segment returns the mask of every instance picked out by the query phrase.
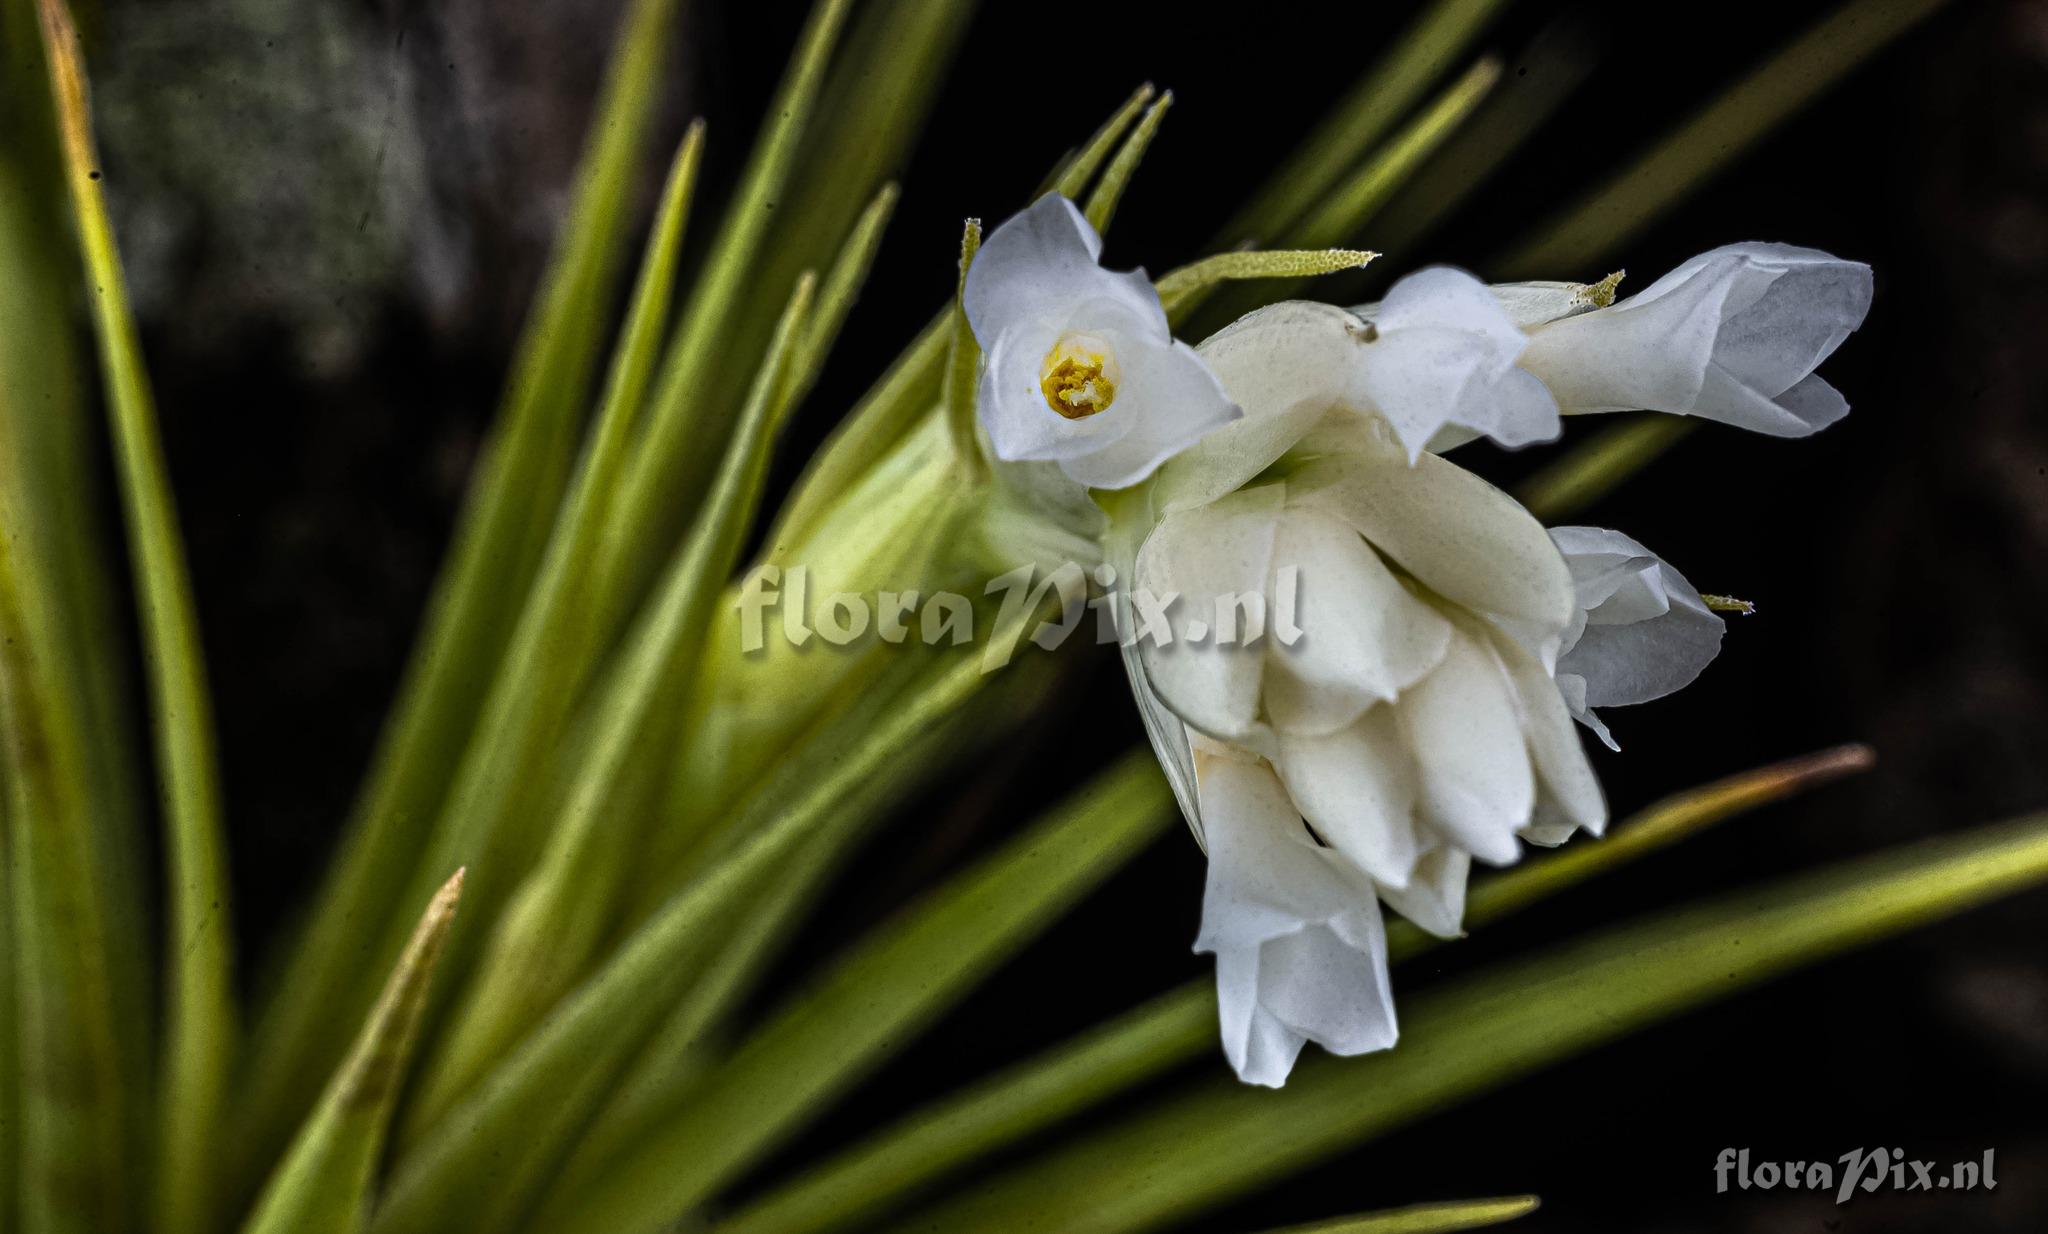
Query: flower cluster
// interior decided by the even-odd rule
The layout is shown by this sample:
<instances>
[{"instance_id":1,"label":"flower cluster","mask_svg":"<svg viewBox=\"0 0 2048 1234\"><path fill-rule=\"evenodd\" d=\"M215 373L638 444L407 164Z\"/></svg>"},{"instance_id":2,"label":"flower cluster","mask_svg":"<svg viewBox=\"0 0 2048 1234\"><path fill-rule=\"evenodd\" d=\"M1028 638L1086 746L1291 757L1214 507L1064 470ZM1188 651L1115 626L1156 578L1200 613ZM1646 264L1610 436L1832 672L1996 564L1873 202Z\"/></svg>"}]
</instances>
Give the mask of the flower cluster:
<instances>
[{"instance_id":1,"label":"flower cluster","mask_svg":"<svg viewBox=\"0 0 2048 1234\"><path fill-rule=\"evenodd\" d=\"M1210 862L1198 950L1215 954L1223 1047L1243 1080L1277 1086L1307 1040L1343 1055L1390 1047L1396 1038L1381 903L1439 937L1459 934L1471 861L1498 866L1606 823L1606 809L1573 720L1615 744L1593 709L1657 698L1690 682L1718 652L1723 622L1678 572L1627 535L1590 527L1545 528L1515 500L1441 455L1481 436L1510 448L1556 438L1564 415L1636 408L1697 416L1783 437L1811 433L1846 414L1845 400L1813 371L1865 317L1872 291L1869 267L1786 245L1736 244L1696 257L1629 299L1615 300L1613 283L1487 285L1455 268L1428 268L1396 282L1382 302L1351 310L1293 301L1252 313L1192 350L1172 338L1149 282L1096 268L1099 241L1068 202L1049 197L991 236L968 279L967 310L987 355L979 413L999 460L1054 460L1075 485L1115 490L1106 554L1132 586L1206 605L1216 595L1273 595L1282 577L1298 581L1299 640L1279 643L1139 644L1125 660L1148 731Z\"/></svg>"}]
</instances>

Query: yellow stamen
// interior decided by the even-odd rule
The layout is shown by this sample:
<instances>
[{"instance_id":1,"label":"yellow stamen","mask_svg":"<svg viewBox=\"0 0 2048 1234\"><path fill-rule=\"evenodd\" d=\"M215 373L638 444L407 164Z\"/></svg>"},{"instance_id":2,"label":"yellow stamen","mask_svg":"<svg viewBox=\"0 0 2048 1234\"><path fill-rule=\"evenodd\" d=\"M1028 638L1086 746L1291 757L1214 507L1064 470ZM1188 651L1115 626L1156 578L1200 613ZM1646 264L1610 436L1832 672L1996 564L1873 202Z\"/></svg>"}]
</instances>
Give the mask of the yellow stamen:
<instances>
[{"instance_id":1,"label":"yellow stamen","mask_svg":"<svg viewBox=\"0 0 2048 1234\"><path fill-rule=\"evenodd\" d=\"M1076 420L1092 416L1108 409L1114 401L1121 374L1113 350L1106 341L1091 335L1077 334L1064 335L1047 355L1041 367L1041 389L1049 407L1067 419Z\"/></svg>"}]
</instances>

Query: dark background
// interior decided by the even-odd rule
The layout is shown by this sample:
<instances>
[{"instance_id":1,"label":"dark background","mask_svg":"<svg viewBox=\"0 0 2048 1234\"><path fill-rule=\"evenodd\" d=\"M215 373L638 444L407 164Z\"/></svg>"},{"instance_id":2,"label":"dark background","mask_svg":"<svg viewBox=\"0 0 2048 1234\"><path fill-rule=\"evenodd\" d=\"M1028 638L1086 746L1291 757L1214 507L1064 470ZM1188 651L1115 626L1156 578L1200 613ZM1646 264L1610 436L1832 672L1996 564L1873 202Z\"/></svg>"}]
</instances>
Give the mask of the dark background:
<instances>
[{"instance_id":1,"label":"dark background","mask_svg":"<svg viewBox=\"0 0 2048 1234\"><path fill-rule=\"evenodd\" d=\"M616 0L270 5L254 0L112 0L100 15L100 99L107 156L193 560L219 711L244 953L257 954L309 892L348 806L405 655L564 195L616 10ZM1788 443L1710 427L1584 517L1634 533L1702 587L1756 600L1703 680L1676 698L1607 716L1627 753L1595 756L1619 815L1677 787L1845 740L1870 741L1882 759L1875 773L1743 820L1396 974L1402 991L1546 940L1728 887L2048 804L2048 3L1960 0L1858 72L1599 268L1549 273L1584 280L1626 264L1637 288L1689 254L1736 239L1788 240L1874 263L1879 294L1869 323L1825 369L1856 412L1820 438ZM1800 974L1611 1047L1370 1145L1194 1228L1238 1231L1414 1201L1528 1191L1546 1199L1526 1230L2041 1232L2048 1220L2048 897L2037 893ZM1189 258L1399 29L1411 5L990 4L977 19L943 91L874 280L806 412L783 475L949 291L960 217L1001 217L1140 80L1173 87L1179 101L1121 213L1107 259L1162 270ZM1557 64L1525 53L1541 35L1593 70L1557 114L1482 190L1382 270L1450 260L1476 270L1826 10L1808 2L1686 6L1528 3L1511 7L1482 45L1506 58L1510 91ZM794 1158L1204 969L1189 952L1202 884L1199 853L1177 833L995 979L793 1152ZM863 856L796 950L791 972L1079 779L1075 750L1108 758L1141 738L1112 663L1079 668L1060 707L986 762L944 828L897 828ZM713 122L706 185L729 185L802 17L802 5L698 4L676 59L667 135L696 112ZM1759 1159L1824 1159L1878 1144L1943 1162L1998 1150L1997 1193L1858 1198L1714 1195L1712 1161L1722 1146L1750 1146ZM1474 455L1484 471L1513 479L1528 460ZM1432 203L1409 199L1389 217L1431 218Z\"/></svg>"}]
</instances>

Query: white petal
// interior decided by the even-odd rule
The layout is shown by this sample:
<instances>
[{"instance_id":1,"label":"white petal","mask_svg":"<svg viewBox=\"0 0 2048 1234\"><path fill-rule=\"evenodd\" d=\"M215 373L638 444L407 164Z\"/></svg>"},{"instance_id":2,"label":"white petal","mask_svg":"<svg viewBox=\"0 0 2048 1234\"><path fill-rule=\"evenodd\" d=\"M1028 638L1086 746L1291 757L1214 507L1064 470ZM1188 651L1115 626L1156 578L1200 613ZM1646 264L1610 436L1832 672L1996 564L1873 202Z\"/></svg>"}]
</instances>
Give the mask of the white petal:
<instances>
[{"instance_id":1,"label":"white petal","mask_svg":"<svg viewBox=\"0 0 2048 1234\"><path fill-rule=\"evenodd\" d=\"M1382 921L1369 883L1343 865L1341 858L1313 843L1271 769L1262 763L1197 754L1202 808L1210 840L1209 871L1197 950L1217 955L1219 1021L1225 1053L1245 1081L1275 1086L1283 1081L1303 1038L1346 1054L1392 1045L1395 1029Z\"/></svg>"},{"instance_id":2,"label":"white petal","mask_svg":"<svg viewBox=\"0 0 2048 1234\"><path fill-rule=\"evenodd\" d=\"M1491 644L1512 685L1515 706L1542 794L1555 808L1552 814L1595 835L1602 833L1608 818L1604 795L1586 757L1569 708L1551 674L1509 637L1494 635Z\"/></svg>"},{"instance_id":3,"label":"white petal","mask_svg":"<svg viewBox=\"0 0 2048 1234\"><path fill-rule=\"evenodd\" d=\"M1450 634L1447 622L1399 581L1353 527L1318 509L1290 510L1280 518L1272 552L1273 570L1295 569L1297 620L1303 635L1290 646L1269 639L1263 700L1269 722L1285 733L1330 733L1349 725L1376 702L1390 701L1440 661Z\"/></svg>"},{"instance_id":4,"label":"white petal","mask_svg":"<svg viewBox=\"0 0 2048 1234\"><path fill-rule=\"evenodd\" d=\"M1587 614L1585 627L1575 645L1558 660L1558 670L1584 679L1587 707L1633 704L1668 695L1693 681L1717 655L1726 625L1682 575L1636 541L1620 533L1596 528L1553 528L1553 533L1579 583L1579 599Z\"/></svg>"},{"instance_id":5,"label":"white petal","mask_svg":"<svg viewBox=\"0 0 2048 1234\"><path fill-rule=\"evenodd\" d=\"M1164 645L1152 636L1141 636L1138 649L1145 674L1163 702L1194 729L1225 739L1244 738L1258 721L1264 643L1218 646L1212 641L1189 643L1178 636L1189 620L1207 620L1215 611L1215 597L1264 592L1270 575L1277 521L1286 491L1277 485L1244 490L1203 507L1168 514L1145 540L1137 555L1133 586L1162 602L1178 592L1174 640Z\"/></svg>"},{"instance_id":6,"label":"white petal","mask_svg":"<svg viewBox=\"0 0 2048 1234\"><path fill-rule=\"evenodd\" d=\"M1412 878L1406 887L1380 886L1380 896L1394 910L1425 931L1440 938L1460 938L1471 859L1468 853L1452 845L1440 844L1420 858Z\"/></svg>"},{"instance_id":7,"label":"white petal","mask_svg":"<svg viewBox=\"0 0 2048 1234\"><path fill-rule=\"evenodd\" d=\"M1562 558L1540 523L1509 496L1449 461L1425 454L1410 468L1399 455L1353 450L1316 457L1289 474L1288 487L1292 503L1325 509L1358 529L1373 546L1438 595L1492 617L1513 628L1545 663L1554 663L1556 651L1577 610L1571 578Z\"/></svg>"},{"instance_id":8,"label":"white petal","mask_svg":"<svg viewBox=\"0 0 2048 1234\"><path fill-rule=\"evenodd\" d=\"M1399 888L1407 884L1421 846L1414 817L1417 788L1415 762L1390 707L1374 708L1349 728L1327 736L1279 737L1277 768L1292 801L1318 834L1380 885Z\"/></svg>"},{"instance_id":9,"label":"white petal","mask_svg":"<svg viewBox=\"0 0 2048 1234\"><path fill-rule=\"evenodd\" d=\"M990 232L979 247L963 287L963 307L983 350L991 349L999 336L1020 322L1064 322L1069 306L1082 299L1125 291L1136 306L1148 302L1164 333L1164 316L1150 282L1140 273L1114 273L1098 267L1101 239L1069 199L1049 193Z\"/></svg>"},{"instance_id":10,"label":"white petal","mask_svg":"<svg viewBox=\"0 0 2048 1234\"><path fill-rule=\"evenodd\" d=\"M1121 356L1124 382L1110 408L1090 419L1122 418L1128 427L1115 442L1090 452L1063 457L1060 465L1072 479L1093 488L1120 489L1146 479L1163 462L1211 431L1238 419L1239 413L1199 355L1184 343L1173 342L1166 346L1132 344Z\"/></svg>"},{"instance_id":11,"label":"white petal","mask_svg":"<svg viewBox=\"0 0 2048 1234\"><path fill-rule=\"evenodd\" d=\"M1511 447L1554 438L1560 430L1557 406L1544 386L1514 366L1527 340L1485 285L1463 271L1438 266L1420 271L1397 282L1383 302L1367 311L1377 334L1365 347L1357 378L1358 389L1392 425L1412 460L1445 424L1463 425Z\"/></svg>"},{"instance_id":12,"label":"white petal","mask_svg":"<svg viewBox=\"0 0 2048 1234\"><path fill-rule=\"evenodd\" d=\"M1512 863L1520 854L1514 833L1531 818L1536 786L1527 745L1507 674L1492 650L1461 630L1455 630L1443 662L1401 698L1396 713L1417 761L1420 815L1463 849L1497 866Z\"/></svg>"},{"instance_id":13,"label":"white petal","mask_svg":"<svg viewBox=\"0 0 2048 1234\"><path fill-rule=\"evenodd\" d=\"M1243 410L1243 419L1212 432L1161 468L1155 483L1159 507L1170 510L1205 504L1244 485L1275 462L1327 413L1351 406L1350 384L1368 328L1356 316L1332 306L1299 301L1277 304L1248 315L1202 343L1197 350L1218 378L1228 398Z\"/></svg>"},{"instance_id":14,"label":"white petal","mask_svg":"<svg viewBox=\"0 0 2048 1234\"><path fill-rule=\"evenodd\" d=\"M1700 416L1774 435L1801 437L1845 415L1847 406L1829 387L1804 385L1817 366L1864 320L1873 289L1869 267L1812 250L1769 244L1740 244L1695 257L1639 294L1609 307L1535 328L1521 364L1544 381L1567 413L1642 408Z\"/></svg>"}]
</instances>

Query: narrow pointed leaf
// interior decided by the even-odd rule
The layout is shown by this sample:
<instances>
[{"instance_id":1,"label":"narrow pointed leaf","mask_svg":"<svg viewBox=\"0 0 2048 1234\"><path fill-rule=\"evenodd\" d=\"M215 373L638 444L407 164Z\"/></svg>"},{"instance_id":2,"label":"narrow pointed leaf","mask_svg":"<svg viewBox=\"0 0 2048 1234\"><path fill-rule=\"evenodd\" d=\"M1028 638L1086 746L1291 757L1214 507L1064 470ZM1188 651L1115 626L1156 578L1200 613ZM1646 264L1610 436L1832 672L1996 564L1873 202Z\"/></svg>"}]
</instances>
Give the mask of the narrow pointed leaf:
<instances>
[{"instance_id":1,"label":"narrow pointed leaf","mask_svg":"<svg viewBox=\"0 0 2048 1234\"><path fill-rule=\"evenodd\" d=\"M1409 999L1402 1008L1402 1042L1394 1051L1355 1059L1305 1058L1284 1089L1272 1093L1220 1078L968 1190L901 1228L971 1234L1037 1228L1077 1234L1112 1234L1151 1229L1261 1187L1331 1155L1549 1064L1803 964L1921 925L2048 879L2048 816L2033 816L1970 833L1911 845L1616 929Z\"/></svg>"},{"instance_id":2,"label":"narrow pointed leaf","mask_svg":"<svg viewBox=\"0 0 2048 1234\"><path fill-rule=\"evenodd\" d=\"M582 976L609 920L630 843L612 812L617 788L667 682L691 678L704 636L757 509L767 470L779 402L797 341L806 328L814 282L801 278L758 374L706 506L677 553L652 605L636 623L627 646L599 688L594 737L584 750L562 812L547 826L548 846L538 865L524 878L495 926L481 966L466 991L455 1027L437 1056L413 1116L428 1125Z\"/></svg>"},{"instance_id":3,"label":"narrow pointed leaf","mask_svg":"<svg viewBox=\"0 0 2048 1234\"><path fill-rule=\"evenodd\" d=\"M771 792L750 801L732 831L745 838L737 849L674 897L550 1015L403 1160L370 1227L373 1234L430 1234L456 1227L492 1228L480 1213L515 1214L523 1208L519 1193L546 1181L632 1054L698 972L709 925L730 912L758 879L786 862L841 800L919 736L943 721L987 680L977 655L956 655L930 686L892 712L854 747L812 750L787 761Z\"/></svg>"},{"instance_id":4,"label":"narrow pointed leaf","mask_svg":"<svg viewBox=\"0 0 2048 1234\"><path fill-rule=\"evenodd\" d=\"M970 267L978 251L982 239L981 220L972 217L966 221L962 236L955 301L951 316L951 329L943 398L954 451L973 478L980 479L988 472L976 416L976 390L981 354L964 307L964 293Z\"/></svg>"},{"instance_id":5,"label":"narrow pointed leaf","mask_svg":"<svg viewBox=\"0 0 2048 1234\"><path fill-rule=\"evenodd\" d=\"M346 1048L349 1026L359 1021L368 993L396 955L362 947L362 923L396 917L428 840L425 821L435 816L537 567L573 445L571 433L610 304L626 232L621 225L658 93L680 0L634 0L622 22L556 251L522 336L498 422L477 467L442 575L355 816L303 937L278 967L272 999L252 1045L248 1093L238 1107L242 1169L259 1166L304 1112Z\"/></svg>"},{"instance_id":6,"label":"narrow pointed leaf","mask_svg":"<svg viewBox=\"0 0 2048 1234\"><path fill-rule=\"evenodd\" d=\"M756 265L777 221L777 205L795 169L805 131L815 111L823 78L852 0L817 0L785 77L774 99L746 170L691 291L660 373L639 446L622 477L613 515L599 549L590 604L600 625L613 626L638 602L660 566L678 528L698 506L711 469L733 427L738 400L727 395L745 385L721 365L740 319L751 309L773 316L784 293L777 287L768 300L748 296Z\"/></svg>"},{"instance_id":7,"label":"narrow pointed leaf","mask_svg":"<svg viewBox=\"0 0 2048 1234\"><path fill-rule=\"evenodd\" d=\"M1271 1231L1266 1234L1445 1234L1489 1227L1520 1218L1539 1208L1538 1197L1524 1196L1499 1199L1420 1205L1402 1209L1289 1227Z\"/></svg>"},{"instance_id":8,"label":"narrow pointed leaf","mask_svg":"<svg viewBox=\"0 0 2048 1234\"><path fill-rule=\"evenodd\" d=\"M662 344L702 145L703 127L695 125L677 149L594 425L526 603L489 692L423 866L415 873L415 900L429 893L423 875L473 861L466 897L479 930L458 930L448 943L449 993L458 988L482 939L481 926L492 921L541 843L545 796L535 788L546 783L574 710L605 650L602 630L595 628L584 606L591 559L609 518L614 487L633 450L638 413ZM451 1079L447 1067L427 1068L429 1085ZM387 928L386 948L403 944L399 934Z\"/></svg>"},{"instance_id":9,"label":"narrow pointed leaf","mask_svg":"<svg viewBox=\"0 0 2048 1234\"><path fill-rule=\"evenodd\" d=\"M822 370L847 316L866 282L900 192L893 183L885 185L862 213L820 285L815 306L809 316L779 402L786 415L802 402Z\"/></svg>"},{"instance_id":10,"label":"narrow pointed leaf","mask_svg":"<svg viewBox=\"0 0 2048 1234\"><path fill-rule=\"evenodd\" d=\"M1172 800L1148 751L1128 756L1049 817L873 935L749 1037L742 1049L701 1088L678 1120L646 1137L587 1190L571 1194L542 1217L543 1227L571 1234L637 1234L658 1231L705 1199L892 1052L907 1045L934 1016L1158 835L1175 817Z\"/></svg>"},{"instance_id":11,"label":"narrow pointed leaf","mask_svg":"<svg viewBox=\"0 0 2048 1234\"><path fill-rule=\"evenodd\" d=\"M718 1234L810 1234L843 1228L862 1214L875 1215L969 1163L1217 1049L1214 983L1197 980L942 1100L751 1203L718 1227ZM1484 926L1599 873L1650 854L1718 821L1810 788L1870 765L1867 747L1847 746L1743 773L1668 797L1639 812L1601 840L1531 861L1475 884L1467 909L1468 929ZM1389 923L1389 954L1395 960L1413 957L1440 942L1404 921Z\"/></svg>"},{"instance_id":12,"label":"narrow pointed leaf","mask_svg":"<svg viewBox=\"0 0 2048 1234\"><path fill-rule=\"evenodd\" d=\"M1098 233L1106 233L1118 206L1174 100L1170 89L1149 106L1102 173L1102 177L1088 198L1084 210L1085 217Z\"/></svg>"},{"instance_id":13,"label":"narrow pointed leaf","mask_svg":"<svg viewBox=\"0 0 2048 1234\"><path fill-rule=\"evenodd\" d=\"M5 1061L19 1075L21 1217L24 1228L43 1234L101 1234L133 1228L129 1125L131 1062L122 1056L101 885L92 875L91 835L79 748L53 728L58 706L47 664L38 661L24 618L23 590L12 539L0 535L0 728L11 799L6 810L9 936L15 950L19 1054Z\"/></svg>"},{"instance_id":14,"label":"narrow pointed leaf","mask_svg":"<svg viewBox=\"0 0 2048 1234\"><path fill-rule=\"evenodd\" d=\"M373 1175L413 1044L428 989L460 899L464 875L459 869L431 899L341 1070L333 1078L306 1126L301 1129L243 1228L244 1234L353 1234L361 1228L369 1208Z\"/></svg>"},{"instance_id":15,"label":"narrow pointed leaf","mask_svg":"<svg viewBox=\"0 0 2048 1234\"><path fill-rule=\"evenodd\" d=\"M1298 279L1364 268L1379 255L1375 252L1337 248L1322 249L1258 251L1249 250L1219 254L1178 268L1161 277L1155 285L1169 317L1182 313L1201 294L1225 281L1272 279Z\"/></svg>"},{"instance_id":16,"label":"narrow pointed leaf","mask_svg":"<svg viewBox=\"0 0 2048 1234\"><path fill-rule=\"evenodd\" d=\"M1045 190L1078 201L1104 163L1119 146L1125 134L1151 104L1156 94L1154 86L1147 82L1141 85L1080 149L1072 153L1050 177Z\"/></svg>"},{"instance_id":17,"label":"narrow pointed leaf","mask_svg":"<svg viewBox=\"0 0 2048 1234\"><path fill-rule=\"evenodd\" d=\"M1501 5L1502 0L1438 0L1399 39L1283 167L1222 231L1215 248L1233 248L1247 241L1267 242L1290 233L1291 225L1310 210L1386 134L1465 50Z\"/></svg>"},{"instance_id":18,"label":"narrow pointed leaf","mask_svg":"<svg viewBox=\"0 0 2048 1234\"><path fill-rule=\"evenodd\" d=\"M155 1225L168 1234L195 1234L213 1220L215 1167L207 1146L217 1138L234 1029L230 987L229 918L211 709L196 616L150 388L114 236L105 205L77 36L62 0L40 0L39 11L70 192L92 307L143 638L163 814L170 922L164 957L169 976L158 1150Z\"/></svg>"},{"instance_id":19,"label":"narrow pointed leaf","mask_svg":"<svg viewBox=\"0 0 2048 1234\"><path fill-rule=\"evenodd\" d=\"M1515 486L1515 495L1539 520L1552 521L1571 516L1589 507L1683 440L1697 427L1692 419L1642 412L1618 424L1604 426Z\"/></svg>"}]
</instances>

